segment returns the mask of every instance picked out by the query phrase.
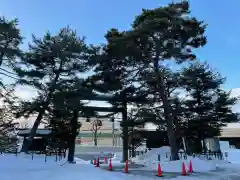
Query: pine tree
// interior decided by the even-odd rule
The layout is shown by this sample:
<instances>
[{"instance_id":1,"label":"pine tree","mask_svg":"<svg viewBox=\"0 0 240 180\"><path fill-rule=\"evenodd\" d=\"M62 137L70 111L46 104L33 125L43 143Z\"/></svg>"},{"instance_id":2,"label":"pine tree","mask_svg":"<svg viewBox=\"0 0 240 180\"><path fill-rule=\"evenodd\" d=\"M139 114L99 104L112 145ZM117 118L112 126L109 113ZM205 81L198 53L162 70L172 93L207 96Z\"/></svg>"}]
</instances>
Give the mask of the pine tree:
<instances>
[{"instance_id":1,"label":"pine tree","mask_svg":"<svg viewBox=\"0 0 240 180\"><path fill-rule=\"evenodd\" d=\"M212 130L212 131L209 132L209 135L215 136L220 135L220 133L222 129L222 127L226 126L227 123L236 122L240 121L239 120L239 113L236 113L232 111L232 108L236 103L238 99L239 98L233 97L231 97L231 93L229 90L229 92L219 89L216 92L215 99L213 99L213 108L211 113L212 119L212 121L210 125Z\"/></svg>"},{"instance_id":2,"label":"pine tree","mask_svg":"<svg viewBox=\"0 0 240 180\"><path fill-rule=\"evenodd\" d=\"M19 46L22 42L22 38L20 34L20 31L18 27L18 20L16 19L12 20L8 20L3 17L0 17L0 73L3 77L7 78L11 78L13 80L19 79L18 78L16 74L12 72L12 69L15 64L18 60L19 59L17 58L21 56L21 51L19 47ZM4 82L2 78L0 78L0 96L1 100L2 100L9 103L13 103L14 99L13 98L13 88L9 86L9 82L7 85L6 83L7 81Z\"/></svg>"},{"instance_id":3,"label":"pine tree","mask_svg":"<svg viewBox=\"0 0 240 180\"><path fill-rule=\"evenodd\" d=\"M54 140L61 144L62 147L67 147L69 151L68 156L68 162L73 163L74 161L75 143L79 130L81 126L81 122L78 121L79 117L89 117L98 115L94 110L90 110L85 108L85 103L81 102L81 97L92 95L94 94L91 88L86 87L84 79L75 78L75 79L68 80L64 79L58 82L59 88L53 93L53 97L50 105L47 111L49 112L46 118L50 119L50 123L49 127L51 127L53 131L52 138Z\"/></svg>"},{"instance_id":4,"label":"pine tree","mask_svg":"<svg viewBox=\"0 0 240 180\"><path fill-rule=\"evenodd\" d=\"M16 57L19 57L21 54L21 50L20 52L19 46L22 42L22 38L20 34L20 31L18 27L18 21L17 19L11 20L10 21L5 19L4 17L0 17L0 60L1 74L5 75L12 74L4 68L2 68L2 66L9 67L7 68L12 67L17 60Z\"/></svg>"},{"instance_id":5,"label":"pine tree","mask_svg":"<svg viewBox=\"0 0 240 180\"><path fill-rule=\"evenodd\" d=\"M84 38L79 38L75 32L67 27L60 30L60 32L56 35L51 35L49 32L45 34L43 38L41 39L33 36L33 42L29 45L29 49L24 55L21 60L21 62L16 65L15 70L21 78L18 82L19 84L31 86L37 90L39 95L34 101L25 103L22 112L20 112L18 116L31 113L38 113L37 117L34 124L27 142L23 147L22 151L26 152L30 144L36 133L36 131L44 115L46 109L48 108L54 93L57 89L61 87L60 84L63 80L71 80L75 78L79 73L83 73L88 71L89 67L87 63L89 58L95 51L87 47L84 41Z\"/></svg>"},{"instance_id":6,"label":"pine tree","mask_svg":"<svg viewBox=\"0 0 240 180\"><path fill-rule=\"evenodd\" d=\"M172 151L172 159L174 160L178 159L176 142L173 124L174 119L171 112L170 103L166 86L166 78L164 75L164 65L163 61L171 59L178 63L195 59L195 56L192 49L201 47L206 44L206 38L204 33L206 26L202 21L199 21L195 18L190 16L190 9L188 1L183 1L178 3L172 3L164 7L160 7L150 10L144 9L141 14L136 17L130 30L121 32L113 28L106 36L108 44L106 52L108 60L103 67L110 66L110 70L104 71L109 73L111 79L116 79L116 74L126 82L131 78L131 82L138 82L142 81L142 76L152 80L155 85L152 90L158 98L158 102L163 102L164 116L166 120L169 143Z\"/></svg>"},{"instance_id":7,"label":"pine tree","mask_svg":"<svg viewBox=\"0 0 240 180\"><path fill-rule=\"evenodd\" d=\"M234 98L230 98L229 94L223 91L219 90L225 79L218 73L212 70L206 63L202 64L202 63L197 62L192 64L188 67L183 69L181 76L181 84L185 89L187 93L188 97L184 103L185 109L184 113L188 120L187 127L185 132L189 140L190 146L194 145L198 149L194 151L206 150L205 144L202 148L201 145L205 138L218 136L222 128L226 122L236 121L236 117L231 108L237 100Z\"/></svg>"},{"instance_id":8,"label":"pine tree","mask_svg":"<svg viewBox=\"0 0 240 180\"><path fill-rule=\"evenodd\" d=\"M0 144L1 152L4 151L9 151L16 152L17 144L17 140L16 129L18 125L18 122L15 122L14 115L11 111L10 105L4 104L0 110Z\"/></svg>"}]
</instances>

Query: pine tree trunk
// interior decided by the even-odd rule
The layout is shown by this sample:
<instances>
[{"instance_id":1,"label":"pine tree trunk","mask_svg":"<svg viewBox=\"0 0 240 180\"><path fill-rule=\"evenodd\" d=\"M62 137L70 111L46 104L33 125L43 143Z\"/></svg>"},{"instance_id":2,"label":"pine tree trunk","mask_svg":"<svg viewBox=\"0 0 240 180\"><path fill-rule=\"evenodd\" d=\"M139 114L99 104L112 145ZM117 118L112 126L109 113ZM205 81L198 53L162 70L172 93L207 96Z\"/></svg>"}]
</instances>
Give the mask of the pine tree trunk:
<instances>
[{"instance_id":1,"label":"pine tree trunk","mask_svg":"<svg viewBox=\"0 0 240 180\"><path fill-rule=\"evenodd\" d=\"M159 88L161 96L162 102L163 100L164 115L166 119L167 127L167 132L170 148L171 146L171 160L179 160L178 153L177 145L176 141L175 134L173 126L173 115L172 117L170 106L168 101L167 94L165 92L165 87L162 78L160 78L162 81L160 82L161 84L160 88Z\"/></svg>"},{"instance_id":2,"label":"pine tree trunk","mask_svg":"<svg viewBox=\"0 0 240 180\"><path fill-rule=\"evenodd\" d=\"M68 159L69 164L70 163L74 163L74 159L75 149L75 145L76 135L72 134L71 134L69 142L69 146Z\"/></svg>"},{"instance_id":3,"label":"pine tree trunk","mask_svg":"<svg viewBox=\"0 0 240 180\"><path fill-rule=\"evenodd\" d=\"M94 145L97 146L97 129L94 133Z\"/></svg>"},{"instance_id":4,"label":"pine tree trunk","mask_svg":"<svg viewBox=\"0 0 240 180\"><path fill-rule=\"evenodd\" d=\"M74 163L75 146L76 137L77 135L77 131L78 111L76 110L74 110L74 115L71 121L71 126L72 126L71 128L72 130L69 141L69 145L68 162L70 163Z\"/></svg>"},{"instance_id":5,"label":"pine tree trunk","mask_svg":"<svg viewBox=\"0 0 240 180\"><path fill-rule=\"evenodd\" d=\"M50 88L47 100L46 100L44 104L43 102L43 107L41 108L37 117L32 128L28 138L27 139L26 143L25 144L22 148L22 152L28 153L27 152L28 150L32 142L32 141L36 135L36 132L40 124L43 117L45 111L48 107L50 102L50 100L55 89L56 84L60 76L60 73L57 73L55 77L51 88ZM59 69L59 72L62 68L63 62L61 61Z\"/></svg>"},{"instance_id":6,"label":"pine tree trunk","mask_svg":"<svg viewBox=\"0 0 240 180\"><path fill-rule=\"evenodd\" d=\"M166 120L167 128L167 132L169 144L171 148L171 160L179 160L178 153L177 145L175 135L173 126L174 120L173 116L171 112L170 105L168 99L169 94L166 91L166 84L164 80L164 74L162 74L160 69L159 66L159 58L161 51L161 47L158 42L158 40L155 41L156 47L156 56L154 59L154 70L156 74L156 82L155 91L158 91L161 97L163 103L164 115L164 116ZM161 73L161 75L158 74Z\"/></svg>"},{"instance_id":7,"label":"pine tree trunk","mask_svg":"<svg viewBox=\"0 0 240 180\"><path fill-rule=\"evenodd\" d=\"M124 93L123 106L122 118L123 124L123 161L124 163L127 159L128 160L129 143L129 136L127 122L127 103L125 97L126 99L125 93Z\"/></svg>"},{"instance_id":8,"label":"pine tree trunk","mask_svg":"<svg viewBox=\"0 0 240 180\"><path fill-rule=\"evenodd\" d=\"M36 135L36 131L37 131L39 125L40 125L44 112L44 111L42 108L38 115L31 130L28 138L26 138L26 140L22 147L21 152L27 153L30 146L32 142L32 141Z\"/></svg>"}]
</instances>

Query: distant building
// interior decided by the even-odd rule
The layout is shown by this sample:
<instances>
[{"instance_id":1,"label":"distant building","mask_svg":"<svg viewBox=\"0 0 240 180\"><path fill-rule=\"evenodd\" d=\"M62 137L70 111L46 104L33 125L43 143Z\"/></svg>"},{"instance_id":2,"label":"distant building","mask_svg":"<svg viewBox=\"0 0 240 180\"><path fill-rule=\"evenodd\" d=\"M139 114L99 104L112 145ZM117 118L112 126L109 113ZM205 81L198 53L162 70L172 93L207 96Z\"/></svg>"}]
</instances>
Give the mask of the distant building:
<instances>
[{"instance_id":1,"label":"distant building","mask_svg":"<svg viewBox=\"0 0 240 180\"><path fill-rule=\"evenodd\" d=\"M39 151L44 152L46 149L47 142L48 137L51 132L51 130L47 129L37 129L36 134L36 135L32 141L32 143L30 147L29 146L29 151ZM26 137L28 137L31 131L31 128L24 128L22 129L18 129L18 136L22 138L19 139L19 146L18 151L20 152L23 145L24 144L26 143Z\"/></svg>"},{"instance_id":2,"label":"distant building","mask_svg":"<svg viewBox=\"0 0 240 180\"><path fill-rule=\"evenodd\" d=\"M114 122L114 126L113 123L108 119L103 119L102 122L102 126L98 127L101 128L96 132L98 132L97 145L100 146L122 146L122 142L121 133L119 126L119 122ZM80 129L79 134L76 141L77 144L86 145L94 145L94 137L92 129L92 124L91 122L95 119L91 119L91 121L90 122L82 121L82 125Z\"/></svg>"},{"instance_id":3,"label":"distant building","mask_svg":"<svg viewBox=\"0 0 240 180\"><path fill-rule=\"evenodd\" d=\"M229 144L236 147L236 148L240 149L240 123L230 123L225 127L223 128L220 136L218 137L220 141L229 141Z\"/></svg>"}]
</instances>

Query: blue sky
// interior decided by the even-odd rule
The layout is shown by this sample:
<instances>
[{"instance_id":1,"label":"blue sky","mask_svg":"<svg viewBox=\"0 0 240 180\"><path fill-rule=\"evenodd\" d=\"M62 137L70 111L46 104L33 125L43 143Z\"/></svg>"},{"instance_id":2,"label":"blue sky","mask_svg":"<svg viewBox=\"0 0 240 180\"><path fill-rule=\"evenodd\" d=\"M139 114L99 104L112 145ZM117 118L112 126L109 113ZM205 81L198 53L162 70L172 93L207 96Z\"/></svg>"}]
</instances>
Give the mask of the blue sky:
<instances>
[{"instance_id":1,"label":"blue sky","mask_svg":"<svg viewBox=\"0 0 240 180\"><path fill-rule=\"evenodd\" d=\"M8 18L12 18L17 17L20 22L20 27L22 31L22 35L26 38L26 42L31 39L31 33L41 37L48 29L55 34L61 27L69 26L77 30L79 36L87 36L87 42L97 44L104 42L104 34L108 29L113 27L121 29L128 29L132 21L137 14L139 14L142 8L152 8L164 5L171 1L165 0L123 0L119 1L101 0L46 0L27 0L19 1L1 0L0 13ZM198 57L202 60L207 61L217 70L223 75L227 77L227 81L223 88L230 89L240 87L240 83L238 74L240 69L240 61L238 61L239 53L237 40L240 39L240 19L237 17L240 17L240 1L238 0L224 1L208 0L190 0L192 12L193 15L200 19L205 21L208 25L206 34L208 38L208 44L203 48L197 51Z\"/></svg>"}]
</instances>

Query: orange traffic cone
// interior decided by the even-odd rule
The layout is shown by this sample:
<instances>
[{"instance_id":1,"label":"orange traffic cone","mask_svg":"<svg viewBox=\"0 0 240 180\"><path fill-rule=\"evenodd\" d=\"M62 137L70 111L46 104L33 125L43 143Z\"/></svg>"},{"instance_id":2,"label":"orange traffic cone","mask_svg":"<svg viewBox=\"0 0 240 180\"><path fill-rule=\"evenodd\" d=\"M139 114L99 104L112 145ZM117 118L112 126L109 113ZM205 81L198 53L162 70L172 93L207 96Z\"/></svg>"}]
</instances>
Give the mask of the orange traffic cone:
<instances>
[{"instance_id":1,"label":"orange traffic cone","mask_svg":"<svg viewBox=\"0 0 240 180\"><path fill-rule=\"evenodd\" d=\"M126 160L125 169L124 168L124 173L129 173L128 166L128 160Z\"/></svg>"},{"instance_id":2,"label":"orange traffic cone","mask_svg":"<svg viewBox=\"0 0 240 180\"><path fill-rule=\"evenodd\" d=\"M192 161L190 159L189 170L188 172L190 173L193 173Z\"/></svg>"},{"instance_id":3,"label":"orange traffic cone","mask_svg":"<svg viewBox=\"0 0 240 180\"><path fill-rule=\"evenodd\" d=\"M109 166L108 170L111 171L113 170L111 157L110 159Z\"/></svg>"},{"instance_id":4,"label":"orange traffic cone","mask_svg":"<svg viewBox=\"0 0 240 180\"><path fill-rule=\"evenodd\" d=\"M157 175L158 177L162 177L163 176L162 171L160 164L159 162L158 164Z\"/></svg>"},{"instance_id":5,"label":"orange traffic cone","mask_svg":"<svg viewBox=\"0 0 240 180\"><path fill-rule=\"evenodd\" d=\"M104 164L107 164L107 159L108 158L104 157Z\"/></svg>"},{"instance_id":6,"label":"orange traffic cone","mask_svg":"<svg viewBox=\"0 0 240 180\"><path fill-rule=\"evenodd\" d=\"M182 162L182 176L186 176L187 175L186 170L186 168L184 162Z\"/></svg>"}]
</instances>

